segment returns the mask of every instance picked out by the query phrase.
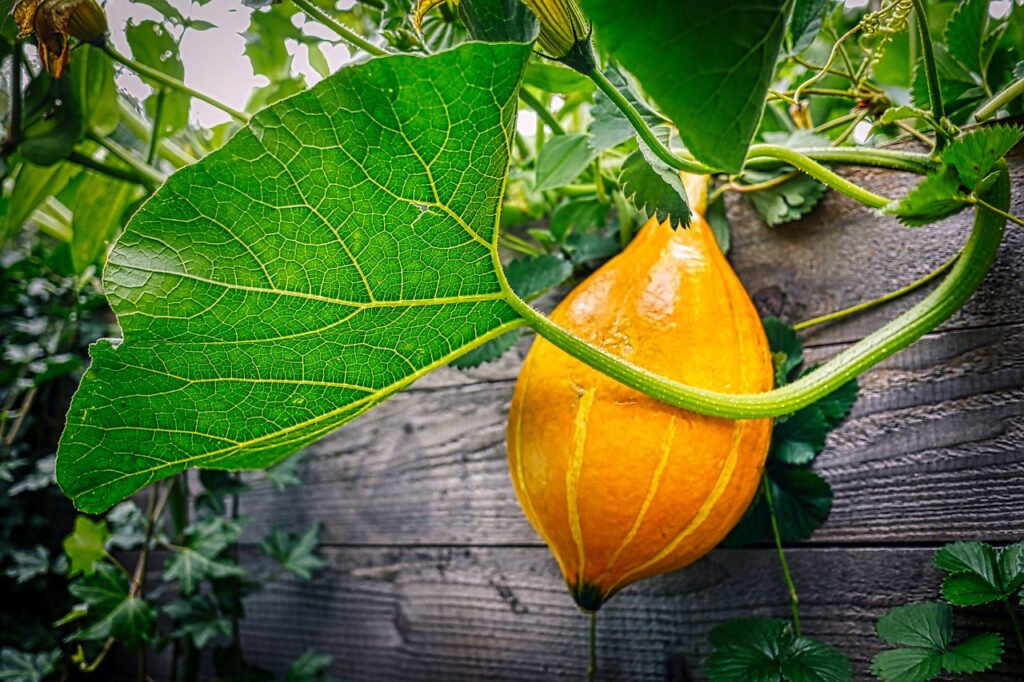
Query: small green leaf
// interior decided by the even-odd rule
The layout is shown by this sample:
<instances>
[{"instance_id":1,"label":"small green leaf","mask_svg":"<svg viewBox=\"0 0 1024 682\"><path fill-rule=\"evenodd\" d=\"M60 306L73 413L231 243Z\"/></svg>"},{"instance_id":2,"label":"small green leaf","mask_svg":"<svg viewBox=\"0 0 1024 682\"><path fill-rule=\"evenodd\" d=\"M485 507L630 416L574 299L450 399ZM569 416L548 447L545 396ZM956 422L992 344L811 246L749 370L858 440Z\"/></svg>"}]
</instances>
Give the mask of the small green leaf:
<instances>
[{"instance_id":1,"label":"small green leaf","mask_svg":"<svg viewBox=\"0 0 1024 682\"><path fill-rule=\"evenodd\" d=\"M452 366L462 370L474 368L486 363L496 360L502 356L517 344L522 335L522 330L517 329L505 333L485 343L457 358L451 362Z\"/></svg>"},{"instance_id":2,"label":"small green leaf","mask_svg":"<svg viewBox=\"0 0 1024 682\"><path fill-rule=\"evenodd\" d=\"M1007 592L1011 593L1024 586L1024 542L1019 542L1003 548L999 553L999 568L1001 579L1001 583Z\"/></svg>"},{"instance_id":3,"label":"small green leaf","mask_svg":"<svg viewBox=\"0 0 1024 682\"><path fill-rule=\"evenodd\" d=\"M946 25L945 32L945 42L951 56L967 69L976 74L983 74L987 67L987 60L984 53L983 45L989 14L989 0L967 0L957 4Z\"/></svg>"},{"instance_id":4,"label":"small green leaf","mask_svg":"<svg viewBox=\"0 0 1024 682\"><path fill-rule=\"evenodd\" d=\"M852 667L847 658L831 646L807 637L795 637L788 623L775 619L746 618L729 621L717 627L708 636L714 650L705 663L705 670L711 682L847 682L852 679Z\"/></svg>"},{"instance_id":5,"label":"small green leaf","mask_svg":"<svg viewBox=\"0 0 1024 682\"><path fill-rule=\"evenodd\" d=\"M150 601L137 597L127 597L122 601L106 616L70 637L70 641L91 641L102 640L113 637L132 649L137 649L145 643L156 638L156 611Z\"/></svg>"},{"instance_id":6,"label":"small green leaf","mask_svg":"<svg viewBox=\"0 0 1024 682\"><path fill-rule=\"evenodd\" d=\"M117 89L114 79L114 67L111 58L95 46L83 46L75 50L74 65L69 71L87 129L101 136L109 135L116 129L120 118Z\"/></svg>"},{"instance_id":7,"label":"small green leaf","mask_svg":"<svg viewBox=\"0 0 1024 682\"><path fill-rule=\"evenodd\" d=\"M731 246L731 232L724 195L723 195L707 206L705 218L711 228L717 243L723 254L728 254Z\"/></svg>"},{"instance_id":8,"label":"small green leaf","mask_svg":"<svg viewBox=\"0 0 1024 682\"><path fill-rule=\"evenodd\" d=\"M69 588L70 594L85 604L89 615L95 619L101 618L110 612L128 596L129 584L127 576L115 566L108 564L99 564L93 573L85 575L70 583Z\"/></svg>"},{"instance_id":9,"label":"small green leaf","mask_svg":"<svg viewBox=\"0 0 1024 682\"><path fill-rule=\"evenodd\" d=\"M110 535L106 521L94 522L87 517L79 514L75 520L73 531L64 538L62 545L71 562L70 576L81 573L88 574L92 573L97 563L103 560L106 555L106 543Z\"/></svg>"},{"instance_id":10,"label":"small green leaf","mask_svg":"<svg viewBox=\"0 0 1024 682\"><path fill-rule=\"evenodd\" d=\"M162 578L165 582L178 581L181 587L181 592L186 595L193 594L204 579L220 579L244 576L245 572L237 565L226 560L212 558L190 548L186 547L175 551L166 562Z\"/></svg>"},{"instance_id":11,"label":"small green leaf","mask_svg":"<svg viewBox=\"0 0 1024 682\"><path fill-rule=\"evenodd\" d=\"M792 381L794 371L802 365L804 359L803 352L803 344L795 330L785 322L775 317L763 318L762 322L773 358L775 369L775 382L777 386L782 386Z\"/></svg>"},{"instance_id":12,"label":"small green leaf","mask_svg":"<svg viewBox=\"0 0 1024 682\"><path fill-rule=\"evenodd\" d=\"M635 137L637 132L622 112L603 92L597 91L590 113L592 118L589 130L592 139L591 146L598 151L605 151ZM661 129L666 125L667 121L652 109L634 89L628 76L612 61L605 71L605 76L624 96L638 112L649 127Z\"/></svg>"},{"instance_id":13,"label":"small green leaf","mask_svg":"<svg viewBox=\"0 0 1024 682\"><path fill-rule=\"evenodd\" d=\"M49 549L43 545L37 545L28 549L16 549L10 552L9 556L11 563L4 571L5 575L14 579L16 583L21 584L48 573L51 568ZM0 675L0 680L5 679Z\"/></svg>"},{"instance_id":14,"label":"small green leaf","mask_svg":"<svg viewBox=\"0 0 1024 682\"><path fill-rule=\"evenodd\" d=\"M1003 640L1001 635L994 633L985 633L971 638L943 654L942 659L942 667L948 672L955 674L971 674L983 672L995 665L1001 660L1003 652Z\"/></svg>"},{"instance_id":15,"label":"small green leaf","mask_svg":"<svg viewBox=\"0 0 1024 682\"><path fill-rule=\"evenodd\" d=\"M693 2L656 2L634 3L617 0L583 0L582 5L595 27L597 38L622 65L637 77L646 92L675 123L687 148L700 160L726 172L739 172L761 117L768 88L785 31L792 2L788 0L721 0L713 4Z\"/></svg>"},{"instance_id":16,"label":"small green leaf","mask_svg":"<svg viewBox=\"0 0 1024 682\"><path fill-rule=\"evenodd\" d=\"M929 649L919 648L899 648L884 651L875 656L872 661L871 672L883 682L927 682L935 678L941 672L942 655Z\"/></svg>"},{"instance_id":17,"label":"small green leaf","mask_svg":"<svg viewBox=\"0 0 1024 682\"><path fill-rule=\"evenodd\" d=\"M594 198L581 197L567 200L555 208L551 215L549 228L556 241L561 242L574 229L585 230L592 226L604 226L608 209L607 205Z\"/></svg>"},{"instance_id":18,"label":"small green leaf","mask_svg":"<svg viewBox=\"0 0 1024 682\"><path fill-rule=\"evenodd\" d=\"M799 54L809 47L822 28L824 21L824 16L832 10L838 4L838 0L795 0L792 14L787 28L786 41L787 49L790 54Z\"/></svg>"},{"instance_id":19,"label":"small green leaf","mask_svg":"<svg viewBox=\"0 0 1024 682\"><path fill-rule=\"evenodd\" d=\"M286 682L331 682L335 679L326 674L326 670L334 660L332 656L319 652L315 649L309 648L301 656L292 663L287 672Z\"/></svg>"},{"instance_id":20,"label":"small green leaf","mask_svg":"<svg viewBox=\"0 0 1024 682\"><path fill-rule=\"evenodd\" d=\"M537 158L536 189L542 191L553 189L572 183L590 166L598 154L591 144L591 136L581 133L571 133L552 137L542 148Z\"/></svg>"},{"instance_id":21,"label":"small green leaf","mask_svg":"<svg viewBox=\"0 0 1024 682\"><path fill-rule=\"evenodd\" d=\"M140 63L160 71L178 80L184 80L185 73L184 66L179 54L177 41L165 26L155 21L146 20L136 24L130 22L124 31L133 56ZM191 101L187 95L173 90L167 90L164 95L163 109L161 119L162 134L172 134L186 127L188 123ZM152 120L155 116L159 97L155 91L145 100L145 110Z\"/></svg>"},{"instance_id":22,"label":"small green leaf","mask_svg":"<svg viewBox=\"0 0 1024 682\"><path fill-rule=\"evenodd\" d=\"M1024 135L1024 129L1017 126L1003 125L994 125L975 129L958 138L942 151L940 157L943 162L955 170L961 184L973 191L979 189L982 182L990 173L996 162L1014 148Z\"/></svg>"},{"instance_id":23,"label":"small green leaf","mask_svg":"<svg viewBox=\"0 0 1024 682\"><path fill-rule=\"evenodd\" d=\"M884 615L878 622L876 628L879 637L890 643L933 650L940 652L946 649L951 641L952 633L951 609L948 605L931 602L922 602L894 608Z\"/></svg>"},{"instance_id":24,"label":"small green leaf","mask_svg":"<svg viewBox=\"0 0 1024 682\"><path fill-rule=\"evenodd\" d=\"M289 487L301 485L302 481L299 474L299 469L309 450L304 450L289 458L265 470L265 474L267 478L278 492L283 491Z\"/></svg>"},{"instance_id":25,"label":"small green leaf","mask_svg":"<svg viewBox=\"0 0 1024 682\"><path fill-rule=\"evenodd\" d=\"M542 61L534 61L527 65L524 77L524 84L550 93L566 94L591 92L595 90L593 82L575 70L554 62Z\"/></svg>"},{"instance_id":26,"label":"small green leaf","mask_svg":"<svg viewBox=\"0 0 1024 682\"><path fill-rule=\"evenodd\" d=\"M823 450L830 426L820 409L812 405L777 421L772 433L771 457L786 464L797 465L809 464Z\"/></svg>"},{"instance_id":27,"label":"small green leaf","mask_svg":"<svg viewBox=\"0 0 1024 682\"><path fill-rule=\"evenodd\" d=\"M23 162L19 167L3 221L0 225L0 245L15 236L36 209L47 197L59 194L81 170L78 166L67 162L46 166L41 166L28 162Z\"/></svg>"},{"instance_id":28,"label":"small green leaf","mask_svg":"<svg viewBox=\"0 0 1024 682\"><path fill-rule=\"evenodd\" d=\"M89 266L102 261L110 244L122 225L122 215L135 198L137 189L134 185L94 172L85 172L75 191L75 200L72 206L72 239L71 244L72 260L77 274L82 274Z\"/></svg>"},{"instance_id":29,"label":"small green leaf","mask_svg":"<svg viewBox=\"0 0 1024 682\"><path fill-rule=\"evenodd\" d=\"M901 199L893 201L885 208L886 212L896 215L902 223L911 227L924 226L956 213L969 204L969 198L960 192L960 182L954 170L946 165L929 175L905 196Z\"/></svg>"},{"instance_id":30,"label":"small green leaf","mask_svg":"<svg viewBox=\"0 0 1024 682\"><path fill-rule=\"evenodd\" d=\"M261 546L265 553L277 561L283 569L305 580L311 580L315 573L327 567L328 563L316 553L319 545L320 526L316 524L303 533L291 533L275 528L264 540Z\"/></svg>"},{"instance_id":31,"label":"small green leaf","mask_svg":"<svg viewBox=\"0 0 1024 682\"><path fill-rule=\"evenodd\" d=\"M164 613L175 621L176 626L171 635L175 637L189 636L197 648L202 648L212 641L220 637L229 637L232 632L232 620L220 611L214 598L210 594L202 593L186 599L179 599L166 605L163 609Z\"/></svg>"},{"instance_id":32,"label":"small green leaf","mask_svg":"<svg viewBox=\"0 0 1024 682\"><path fill-rule=\"evenodd\" d=\"M801 173L778 185L756 191L746 192L745 196L750 202L768 226L772 227L785 223L795 221L812 210L824 196L826 188L823 184L811 177ZM765 172L748 170L744 174L744 180L748 183L758 183L768 181L781 176L782 172Z\"/></svg>"},{"instance_id":33,"label":"small green leaf","mask_svg":"<svg viewBox=\"0 0 1024 682\"><path fill-rule=\"evenodd\" d=\"M638 210L649 218L654 217L660 222L671 219L671 224L674 229L687 226L690 220L690 210L685 189L678 172L653 155L641 143L641 149L632 153L624 163L620 172L619 181L623 194Z\"/></svg>"},{"instance_id":34,"label":"small green leaf","mask_svg":"<svg viewBox=\"0 0 1024 682\"><path fill-rule=\"evenodd\" d=\"M517 258L509 262L505 269L505 274L510 286L517 295L527 300L535 298L566 281L572 273L572 265L561 256L553 255L540 255Z\"/></svg>"},{"instance_id":35,"label":"small green leaf","mask_svg":"<svg viewBox=\"0 0 1024 682\"><path fill-rule=\"evenodd\" d=\"M56 671L57 664L62 654L59 649L39 652L23 651L19 649L4 647L0 652L0 679L4 682L41 682Z\"/></svg>"}]
</instances>

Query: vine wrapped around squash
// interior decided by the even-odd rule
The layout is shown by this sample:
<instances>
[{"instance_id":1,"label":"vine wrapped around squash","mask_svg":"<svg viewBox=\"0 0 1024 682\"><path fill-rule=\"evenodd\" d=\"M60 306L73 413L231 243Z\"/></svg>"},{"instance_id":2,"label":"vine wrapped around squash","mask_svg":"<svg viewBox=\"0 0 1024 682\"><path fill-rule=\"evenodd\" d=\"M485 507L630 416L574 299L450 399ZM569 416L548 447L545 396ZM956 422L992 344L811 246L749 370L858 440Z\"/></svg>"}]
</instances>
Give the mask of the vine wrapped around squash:
<instances>
[{"instance_id":1,"label":"vine wrapped around squash","mask_svg":"<svg viewBox=\"0 0 1024 682\"><path fill-rule=\"evenodd\" d=\"M527 517L552 550L579 607L593 611L619 589L642 578L674 570L691 563L718 544L743 515L757 488L769 446L772 422L768 419L736 421L704 416L667 405L623 385L579 361L540 338L529 353L515 389L508 425L509 462L516 493ZM769 390L773 384L772 360L761 322L749 297L716 244L711 229L696 212L688 229L673 230L667 222L649 221L626 249L574 290L552 313L552 319L577 335L628 361L687 384L726 392L751 393Z\"/></svg>"}]
</instances>

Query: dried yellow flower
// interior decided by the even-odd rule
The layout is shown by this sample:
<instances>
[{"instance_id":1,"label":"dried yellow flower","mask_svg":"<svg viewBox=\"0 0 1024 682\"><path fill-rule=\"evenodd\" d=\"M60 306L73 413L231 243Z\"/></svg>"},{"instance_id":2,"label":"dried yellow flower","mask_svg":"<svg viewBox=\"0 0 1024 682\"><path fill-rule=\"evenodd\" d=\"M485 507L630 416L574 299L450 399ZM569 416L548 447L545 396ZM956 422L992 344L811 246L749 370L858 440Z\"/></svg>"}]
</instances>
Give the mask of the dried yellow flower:
<instances>
[{"instance_id":1,"label":"dried yellow flower","mask_svg":"<svg viewBox=\"0 0 1024 682\"><path fill-rule=\"evenodd\" d=\"M14 19L20 30L20 38L35 33L41 62L53 78L60 78L66 70L70 53L69 36L85 42L92 42L102 39L107 31L107 21L104 11L95 0L19 0L14 10Z\"/></svg>"}]
</instances>

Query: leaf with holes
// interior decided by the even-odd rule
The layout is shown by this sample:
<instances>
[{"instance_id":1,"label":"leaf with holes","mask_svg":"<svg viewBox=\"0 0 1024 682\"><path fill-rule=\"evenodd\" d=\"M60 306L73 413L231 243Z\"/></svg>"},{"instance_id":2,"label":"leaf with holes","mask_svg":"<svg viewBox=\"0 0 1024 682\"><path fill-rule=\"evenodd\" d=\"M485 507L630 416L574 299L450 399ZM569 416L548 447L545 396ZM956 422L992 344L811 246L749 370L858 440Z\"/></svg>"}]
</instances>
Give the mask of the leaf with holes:
<instances>
[{"instance_id":1,"label":"leaf with holes","mask_svg":"<svg viewBox=\"0 0 1024 682\"><path fill-rule=\"evenodd\" d=\"M58 453L57 478L65 493L82 509L98 513L147 484L192 467L228 470L269 467L362 413L431 370L521 324L503 289L495 245L498 212L507 171L520 80L530 45L469 43L432 57L392 56L343 69L313 88L262 111L224 147L174 175L134 216L108 257L103 285L125 335L124 342L101 341L92 348L92 364L74 398Z\"/></svg>"}]
</instances>

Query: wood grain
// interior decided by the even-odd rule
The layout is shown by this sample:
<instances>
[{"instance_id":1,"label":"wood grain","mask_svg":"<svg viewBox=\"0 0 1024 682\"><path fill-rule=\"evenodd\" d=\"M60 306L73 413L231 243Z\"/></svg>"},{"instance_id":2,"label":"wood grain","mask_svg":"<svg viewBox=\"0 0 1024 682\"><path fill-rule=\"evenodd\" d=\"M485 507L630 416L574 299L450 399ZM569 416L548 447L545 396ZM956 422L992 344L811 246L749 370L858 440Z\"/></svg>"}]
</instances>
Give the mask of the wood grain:
<instances>
[{"instance_id":1,"label":"wood grain","mask_svg":"<svg viewBox=\"0 0 1024 682\"><path fill-rule=\"evenodd\" d=\"M287 580L249 602L242 635L255 663L279 671L311 645L336 657L332 672L346 680L357 681L583 679L586 655L586 618L574 608L548 551L538 548L331 548L325 552L331 567L312 583ZM720 550L682 571L637 584L620 593L600 612L600 680L700 680L709 629L727 619L748 616L787 618L786 590L773 552L753 550ZM841 648L855 662L855 680L871 679L867 672L871 657L886 646L873 634L874 621L891 606L933 598L941 577L929 562L932 549L855 549L803 548L790 551L792 571L801 591L804 632ZM957 620L956 638L1002 628L1006 622L997 609L982 607ZM1012 654L985 680L1019 680L1020 660Z\"/></svg>"}]
</instances>

